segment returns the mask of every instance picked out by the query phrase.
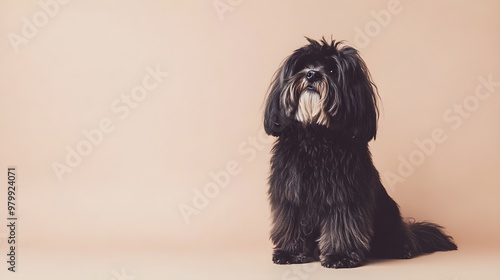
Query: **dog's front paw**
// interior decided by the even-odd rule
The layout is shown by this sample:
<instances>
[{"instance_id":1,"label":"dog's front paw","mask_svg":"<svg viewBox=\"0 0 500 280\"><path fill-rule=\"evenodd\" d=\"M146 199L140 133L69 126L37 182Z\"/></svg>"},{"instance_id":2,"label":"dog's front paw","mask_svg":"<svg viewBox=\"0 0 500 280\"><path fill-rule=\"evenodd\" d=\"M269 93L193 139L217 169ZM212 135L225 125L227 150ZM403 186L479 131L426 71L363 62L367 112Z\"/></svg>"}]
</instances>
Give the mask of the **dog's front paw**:
<instances>
[{"instance_id":1,"label":"dog's front paw","mask_svg":"<svg viewBox=\"0 0 500 280\"><path fill-rule=\"evenodd\" d=\"M273 257L272 259L275 264L296 264L312 262L316 260L313 256L310 256L304 253L294 253L286 252L281 250L277 250L273 253Z\"/></svg>"},{"instance_id":2,"label":"dog's front paw","mask_svg":"<svg viewBox=\"0 0 500 280\"><path fill-rule=\"evenodd\" d=\"M365 260L358 254L353 252L349 254L336 254L326 255L321 258L321 265L328 268L351 268L358 267L364 264Z\"/></svg>"},{"instance_id":3,"label":"dog's front paw","mask_svg":"<svg viewBox=\"0 0 500 280\"><path fill-rule=\"evenodd\" d=\"M272 261L276 264L292 264L293 262L292 263L293 258L291 254L283 251L275 251L273 254L273 256Z\"/></svg>"}]
</instances>

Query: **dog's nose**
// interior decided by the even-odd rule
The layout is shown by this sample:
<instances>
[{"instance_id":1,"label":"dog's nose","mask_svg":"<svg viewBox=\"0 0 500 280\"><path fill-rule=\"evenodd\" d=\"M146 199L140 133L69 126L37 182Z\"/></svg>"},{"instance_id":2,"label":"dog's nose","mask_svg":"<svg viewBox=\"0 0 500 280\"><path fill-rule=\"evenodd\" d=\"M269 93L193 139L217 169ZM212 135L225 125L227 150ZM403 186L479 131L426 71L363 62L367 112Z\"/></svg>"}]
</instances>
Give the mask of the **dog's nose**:
<instances>
[{"instance_id":1,"label":"dog's nose","mask_svg":"<svg viewBox=\"0 0 500 280\"><path fill-rule=\"evenodd\" d=\"M308 81L312 82L318 79L319 75L319 73L318 72L314 70L311 70L307 72L306 77Z\"/></svg>"}]
</instances>

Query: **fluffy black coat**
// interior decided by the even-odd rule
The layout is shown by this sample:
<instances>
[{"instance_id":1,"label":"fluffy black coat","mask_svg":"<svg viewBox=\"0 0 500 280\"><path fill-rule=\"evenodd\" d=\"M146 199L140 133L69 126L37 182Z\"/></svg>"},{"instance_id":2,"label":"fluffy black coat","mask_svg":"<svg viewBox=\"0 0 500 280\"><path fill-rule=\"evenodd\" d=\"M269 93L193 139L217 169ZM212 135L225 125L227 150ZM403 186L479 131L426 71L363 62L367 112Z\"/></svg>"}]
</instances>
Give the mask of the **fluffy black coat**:
<instances>
[{"instance_id":1,"label":"fluffy black coat","mask_svg":"<svg viewBox=\"0 0 500 280\"><path fill-rule=\"evenodd\" d=\"M304 263L319 260L323 266L336 268L355 267L362 265L370 258L409 258L424 253L457 249L451 237L444 235L440 226L430 223L403 222L398 206L387 193L380 181L379 175L372 162L368 142L376 137L378 111L376 88L372 82L365 64L355 49L336 42L316 41L308 39L309 44L297 50L282 63L271 84L266 106L264 124L267 133L278 137L272 151L269 197L272 211L273 223L271 237L274 247L273 261L278 264Z\"/></svg>"}]
</instances>

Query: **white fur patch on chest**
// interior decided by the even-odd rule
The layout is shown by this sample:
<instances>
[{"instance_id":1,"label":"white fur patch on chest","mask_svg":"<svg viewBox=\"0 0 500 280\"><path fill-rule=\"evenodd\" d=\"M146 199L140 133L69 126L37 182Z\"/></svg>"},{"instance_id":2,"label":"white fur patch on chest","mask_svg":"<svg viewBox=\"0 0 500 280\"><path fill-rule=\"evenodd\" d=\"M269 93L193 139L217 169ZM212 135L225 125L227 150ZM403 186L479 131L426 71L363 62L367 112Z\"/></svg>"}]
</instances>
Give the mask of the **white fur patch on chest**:
<instances>
[{"instance_id":1,"label":"white fur patch on chest","mask_svg":"<svg viewBox=\"0 0 500 280\"><path fill-rule=\"evenodd\" d=\"M304 91L300 96L297 109L295 116L296 120L306 124L313 124L328 125L328 119L323 107L324 100L322 100L319 94L315 92L311 91Z\"/></svg>"}]
</instances>

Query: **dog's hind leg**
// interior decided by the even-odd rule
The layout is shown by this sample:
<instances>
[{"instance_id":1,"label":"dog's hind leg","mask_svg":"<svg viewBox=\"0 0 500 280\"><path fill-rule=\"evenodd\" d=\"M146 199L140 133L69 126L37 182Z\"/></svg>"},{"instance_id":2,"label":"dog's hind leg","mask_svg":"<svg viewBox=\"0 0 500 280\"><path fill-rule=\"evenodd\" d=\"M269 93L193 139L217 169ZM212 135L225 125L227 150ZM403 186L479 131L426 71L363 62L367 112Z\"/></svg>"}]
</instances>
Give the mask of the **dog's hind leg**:
<instances>
[{"instance_id":1,"label":"dog's hind leg","mask_svg":"<svg viewBox=\"0 0 500 280\"><path fill-rule=\"evenodd\" d=\"M406 223L402 219L399 208L395 201L389 196L384 188L380 184L376 197L377 201L377 205L374 217L374 236L372 240L371 247L370 257L379 258L386 258L407 259L419 254L419 250L414 238Z\"/></svg>"}]
</instances>

